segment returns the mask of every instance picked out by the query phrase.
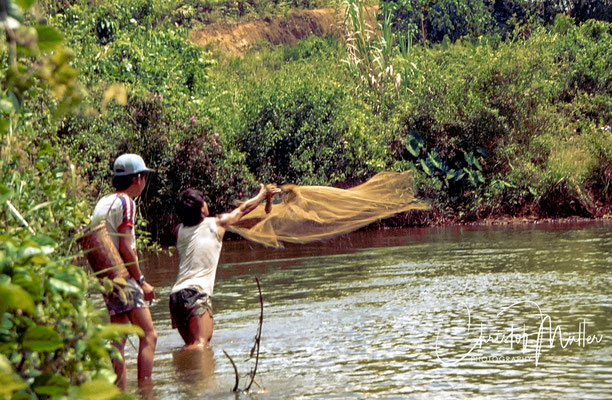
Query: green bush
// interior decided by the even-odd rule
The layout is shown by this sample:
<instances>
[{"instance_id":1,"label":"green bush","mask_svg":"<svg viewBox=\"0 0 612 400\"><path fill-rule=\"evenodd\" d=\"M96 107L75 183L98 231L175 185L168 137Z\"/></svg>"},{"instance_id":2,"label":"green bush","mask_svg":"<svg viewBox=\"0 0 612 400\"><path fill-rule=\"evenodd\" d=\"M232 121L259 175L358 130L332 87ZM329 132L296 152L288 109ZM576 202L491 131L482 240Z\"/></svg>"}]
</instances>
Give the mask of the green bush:
<instances>
[{"instance_id":1,"label":"green bush","mask_svg":"<svg viewBox=\"0 0 612 400\"><path fill-rule=\"evenodd\" d=\"M0 44L3 56L0 60L2 79L0 89L0 143L0 206L3 216L0 220L0 323L0 395L4 398L86 398L96 391L104 391L109 398L122 396L113 384L114 374L110 359L117 354L108 340L119 336L120 330L106 324L101 311L95 310L87 296L104 290L97 281L87 276L82 268L74 264L78 251L75 247L76 236L88 222L89 204L84 198L80 178L72 160L48 141L49 131L39 132L36 126L46 121L53 127L57 118L74 108L81 101L84 91L76 79L76 72L70 65L72 60L59 32L45 25L32 27L20 15L12 14L20 24ZM17 3L10 2L8 10L19 10ZM2 29L6 15L2 9ZM123 333L136 333L133 329Z\"/></svg>"},{"instance_id":2,"label":"green bush","mask_svg":"<svg viewBox=\"0 0 612 400\"><path fill-rule=\"evenodd\" d=\"M346 135L349 129L348 122L345 118L346 109L345 105L348 93L338 88L315 88L309 83L292 88L286 86L287 82L267 82L266 87L272 90L268 95L262 93L261 100L247 116L247 129L238 135L238 140L242 142L241 150L247 154L247 165L251 171L279 183L288 182L310 184L326 182L332 174L346 171L348 167L343 156L347 149Z\"/></svg>"},{"instance_id":3,"label":"green bush","mask_svg":"<svg viewBox=\"0 0 612 400\"><path fill-rule=\"evenodd\" d=\"M405 83L410 90L400 102L403 116L397 124L400 128L395 135L393 150L397 158L414 163L419 171L442 180L446 189L435 197L442 208L470 208L475 213L478 209L476 203L490 211L513 212L520 209L535 213L551 207L538 207L538 202L544 202L549 192L561 182L569 182L563 191L564 195L582 204L580 213L593 214L592 197L602 197L586 190L587 182L605 157L588 145L593 135L609 134L597 128L610 125L610 70L603 65L609 64L609 24L593 21L577 26L568 17L560 17L550 33L544 28L537 29L524 41L493 43L483 40L475 45L462 41L425 50L414 49L413 57L418 73ZM467 162L466 155L475 155L479 165ZM573 143L561 147L557 143ZM527 205L536 203L529 211Z\"/></svg>"},{"instance_id":4,"label":"green bush","mask_svg":"<svg viewBox=\"0 0 612 400\"><path fill-rule=\"evenodd\" d=\"M140 209L144 217L151 222L148 229L163 236L167 216L159 218L156 212L163 210L167 215L167 205L174 201L175 194L170 195L170 189L177 189L171 177L176 164L173 160L182 140L194 134L193 121L203 119L198 100L208 92L208 69L213 64L209 55L186 40L187 31L176 27L163 14L169 11L160 2L144 0L107 2L104 7L96 7L83 2L53 17L53 22L68 32L67 40L80 56L75 63L81 72L80 79L90 90L81 111L60 121L59 126L40 125L40 129L48 132L54 143L66 149L69 154L78 154L80 172L92 183L91 187L94 198L108 191L113 160L122 152L140 153L147 162L160 171L152 176L147 190L140 200ZM119 83L126 91L126 103L123 107L112 102L104 109L99 109L100 100ZM101 43L94 31L101 17L113 28L112 40Z\"/></svg>"},{"instance_id":5,"label":"green bush","mask_svg":"<svg viewBox=\"0 0 612 400\"><path fill-rule=\"evenodd\" d=\"M139 206L155 235L169 241L174 220L168 206L173 204L178 192L188 186L200 187L207 194L211 212L222 212L255 189L255 182L266 181L345 185L362 181L377 171L415 169L422 194L431 198L447 217L476 218L493 213L537 212L557 188L586 205L609 200L606 167L609 157L604 140L594 140L610 123L609 24L592 21L579 26L565 16L546 29L530 23L516 31L507 42L496 36L475 38L424 48L393 36L389 23L382 24L381 41L374 34L371 55L381 61L372 74L377 79L376 94L364 81L352 79L346 67L347 46L336 39L311 37L294 46L257 45L241 57L205 52L187 43L187 30L172 18L186 7L204 6L203 2L111 1L98 8L81 1L50 19L68 31L67 40L79 55L75 62L89 91L83 111L56 124L45 121L43 101L35 113L37 132L79 159L79 169L90 182L94 196L107 190L112 159L124 151L138 152L157 169ZM103 113L97 105L114 83L121 83L128 93L125 107L110 103ZM94 32L96 18L103 16L114 23L113 40L102 46ZM558 146L554 143L580 143L575 165L561 162L571 145ZM446 10L455 3L439 2L438 20L448 22ZM480 5L477 1L460 7ZM472 24L466 15L464 26Z\"/></svg>"},{"instance_id":6,"label":"green bush","mask_svg":"<svg viewBox=\"0 0 612 400\"><path fill-rule=\"evenodd\" d=\"M282 183L313 184L331 184L358 180L385 166L386 146L382 132L375 129L375 118L363 103L354 97L350 82L336 55L330 58L330 51L336 51L336 43L312 38L296 49L282 48L271 52L264 57L265 72L258 71L258 79L264 78L260 84L253 81L243 82L241 87L240 108L243 119L234 123L232 144L246 155L246 163L251 173L261 179ZM234 64L235 73L239 74L250 67L251 61L247 58ZM287 58L289 53L295 61L275 71L277 63Z\"/></svg>"},{"instance_id":7,"label":"green bush","mask_svg":"<svg viewBox=\"0 0 612 400\"><path fill-rule=\"evenodd\" d=\"M394 0L382 2L382 6L392 10L393 20L397 22L395 30L413 37L415 42L422 42L441 43L445 37L452 41L465 37L477 37L489 31L493 21L486 2L482 0L463 1L459 0Z\"/></svg>"},{"instance_id":8,"label":"green bush","mask_svg":"<svg viewBox=\"0 0 612 400\"><path fill-rule=\"evenodd\" d=\"M440 43L447 39L453 42L461 38L468 40L477 40L480 35L500 35L504 38L510 37L517 28L535 23L552 24L557 16L569 14L580 23L593 19L612 22L612 3L608 0L541 0L535 1L513 0L472 0L468 1L454 0L390 0L381 2L382 7L392 10L393 20L397 22L395 30L404 34L410 34L417 42Z\"/></svg>"}]
</instances>

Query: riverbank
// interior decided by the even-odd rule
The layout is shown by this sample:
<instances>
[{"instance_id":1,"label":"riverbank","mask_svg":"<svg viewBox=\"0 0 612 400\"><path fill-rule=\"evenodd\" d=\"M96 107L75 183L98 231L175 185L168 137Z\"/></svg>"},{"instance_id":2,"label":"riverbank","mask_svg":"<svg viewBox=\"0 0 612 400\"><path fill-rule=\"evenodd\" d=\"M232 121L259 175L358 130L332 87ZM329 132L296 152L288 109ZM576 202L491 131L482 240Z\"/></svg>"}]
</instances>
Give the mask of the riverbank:
<instances>
[{"instance_id":1,"label":"riverbank","mask_svg":"<svg viewBox=\"0 0 612 400\"><path fill-rule=\"evenodd\" d=\"M608 214L595 218L575 217L555 218L517 217L489 218L479 221L457 223L460 225L493 226L494 225L523 225L554 224L570 224L585 223L603 221L612 221L612 215Z\"/></svg>"},{"instance_id":2,"label":"riverbank","mask_svg":"<svg viewBox=\"0 0 612 400\"><path fill-rule=\"evenodd\" d=\"M418 211L379 221L371 225L369 229L381 229L411 227L455 226L495 226L518 225L560 224L570 224L585 223L601 221L612 221L612 214L606 214L596 217L590 217L572 216L559 218L549 217L527 216L507 216L491 217L475 220L461 220L457 219L435 220L431 218L432 211Z\"/></svg>"}]
</instances>

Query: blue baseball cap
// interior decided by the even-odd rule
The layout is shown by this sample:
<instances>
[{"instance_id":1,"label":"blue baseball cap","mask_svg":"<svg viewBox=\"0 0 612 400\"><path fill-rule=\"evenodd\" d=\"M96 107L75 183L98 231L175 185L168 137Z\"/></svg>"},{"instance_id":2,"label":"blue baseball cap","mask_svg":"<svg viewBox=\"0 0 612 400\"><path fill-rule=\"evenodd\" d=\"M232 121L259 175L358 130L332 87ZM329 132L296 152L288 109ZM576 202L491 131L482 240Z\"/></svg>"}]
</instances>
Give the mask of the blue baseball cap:
<instances>
[{"instance_id":1,"label":"blue baseball cap","mask_svg":"<svg viewBox=\"0 0 612 400\"><path fill-rule=\"evenodd\" d=\"M113 170L115 176L124 176L146 172L155 172L155 170L151 169L146 166L144 161L139 155L133 154L123 154L116 159L114 163Z\"/></svg>"}]
</instances>

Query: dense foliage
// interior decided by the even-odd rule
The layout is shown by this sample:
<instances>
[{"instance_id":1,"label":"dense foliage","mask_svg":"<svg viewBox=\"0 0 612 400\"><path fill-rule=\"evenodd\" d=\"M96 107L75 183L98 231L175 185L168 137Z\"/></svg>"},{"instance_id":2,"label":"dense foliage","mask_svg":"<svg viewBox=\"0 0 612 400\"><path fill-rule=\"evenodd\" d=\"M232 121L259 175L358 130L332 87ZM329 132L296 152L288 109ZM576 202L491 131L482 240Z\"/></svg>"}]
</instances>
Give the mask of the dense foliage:
<instances>
[{"instance_id":1,"label":"dense foliage","mask_svg":"<svg viewBox=\"0 0 612 400\"><path fill-rule=\"evenodd\" d=\"M490 35L499 35L505 38L521 25L530 22L538 21L544 24L552 24L558 14L569 14L579 23L594 19L612 22L612 1L604 0L471 0L386 0L381 2L382 6L390 11L396 23L394 30L402 34L409 34L417 41L425 43L440 43L444 40L455 41L460 38L468 38L473 39L485 34Z\"/></svg>"},{"instance_id":2,"label":"dense foliage","mask_svg":"<svg viewBox=\"0 0 612 400\"><path fill-rule=\"evenodd\" d=\"M94 199L109 190L112 160L124 151L139 153L156 171L138 205L156 239L172 242L174 198L189 185L204 190L212 213L223 212L254 191L260 181L347 186L364 180L380 170L414 170L420 195L433 203L433 221L470 220L500 215L595 216L610 212L612 204L612 25L605 21L587 20L588 13L609 16L609 2L571 2L571 18L552 1L533 11L523 1L409 1L382 4L378 28L367 25L362 1L346 0L345 26L347 39L311 37L292 47L259 44L240 57L202 49L188 42L189 28L199 22L200 7L212 7L208 15L232 15L230 4L266 8L257 13L271 13L273 2L224 2L222 6L198 0L153 0L64 1L0 0L2 29L7 32L1 44L0 192L3 234L0 238L0 375L2 396L44 397L61 396L86 397L89 393L114 395L107 338L118 333L117 328L107 326L86 296L105 289L74 264L74 236L85 227ZM295 2L303 8L319 4Z\"/></svg>"},{"instance_id":3,"label":"dense foliage","mask_svg":"<svg viewBox=\"0 0 612 400\"><path fill-rule=\"evenodd\" d=\"M303 183L318 182L324 175L332 185L347 164L340 181L358 180L381 169L416 169L422 195L432 200L438 220L473 219L499 215L567 216L571 215L594 216L609 210L612 138L610 128L612 112L610 98L610 24L591 20L579 26L570 18L561 15L551 27L527 24L514 32L521 40L481 39L475 43L462 40L429 48L407 45L394 37L389 38L383 25L380 37L353 31L352 42L372 44L342 50L334 40L309 39L296 48L262 49L230 62L211 75L220 84L228 78L227 87L242 82L231 105L241 112L222 128L230 144L247 153L246 163L254 175L283 180L290 176ZM359 139L349 141L358 152L348 149L338 138L323 146L327 137L350 126L361 128ZM312 119L313 102L335 98L335 106L316 105L319 119ZM263 80L262 85L250 85L249 73ZM318 135L300 136L303 131L315 126ZM335 174L323 172L330 162L337 166ZM317 86L316 94L308 91L304 84ZM352 28L358 27L360 18L355 16ZM347 74L338 69L344 60ZM353 93L349 100L338 93ZM316 157L306 149L317 148ZM348 125L338 125L337 121L349 121ZM327 155L333 153L335 158L328 162Z\"/></svg>"},{"instance_id":4,"label":"dense foliage","mask_svg":"<svg viewBox=\"0 0 612 400\"><path fill-rule=\"evenodd\" d=\"M0 245L0 397L25 399L46 398L123 398L113 383L114 375L110 360L116 353L107 341L122 332L127 333L137 331L107 325L100 310L94 307L88 296L103 291L102 285L87 276L82 267L75 265L74 237L88 220L89 201L82 196L81 183L72 159L50 143L36 127L36 120L50 123L63 115L79 103L85 92L76 78L78 72L70 66L72 56L70 50L63 45L61 33L47 25L30 23L23 13L33 2L24 0L17 2L0 1L0 26L6 34L0 43L2 80L0 90L0 138L2 150L0 156L0 206L2 210Z\"/></svg>"},{"instance_id":5,"label":"dense foliage","mask_svg":"<svg viewBox=\"0 0 612 400\"><path fill-rule=\"evenodd\" d=\"M349 89L335 81L322 79L320 71L297 67L282 71L264 83L254 86L246 103L244 119L247 126L236 132L237 148L246 154L246 165L253 174L278 183L292 183L314 185L324 185L364 177L369 165L373 160L376 143L371 140L371 136L365 129L367 112L358 111L363 105L352 97ZM299 73L302 79L295 79Z\"/></svg>"},{"instance_id":6,"label":"dense foliage","mask_svg":"<svg viewBox=\"0 0 612 400\"><path fill-rule=\"evenodd\" d=\"M612 77L608 67L611 57L609 45L604 42L610 38L610 24L590 21L577 28L568 17L560 17L550 29L535 28L525 40L490 43L484 40L474 45L469 42L461 42L428 50L418 60L418 70L427 72L406 84L420 96L411 96L401 106L404 111L400 119L401 129L396 137L396 158L420 163L427 176L437 176L443 185L433 195L454 210L460 204L475 211L471 217L484 216L490 213L513 214L528 211L557 216L597 214L597 205L609 204L608 184L610 163L612 139L610 130Z\"/></svg>"},{"instance_id":7,"label":"dense foliage","mask_svg":"<svg viewBox=\"0 0 612 400\"><path fill-rule=\"evenodd\" d=\"M609 205L610 115L610 24L591 20L582 24L562 14L547 27L532 19L522 21L507 40L501 40L489 2L463 2L482 11L470 13L471 23L446 11L452 2L435 11L458 27L462 21L473 27L448 37L455 39L467 33L469 40L448 40L436 46L420 46L396 28L401 25L388 7L381 8L380 35L367 25L362 1L346 1L348 46L333 38L309 38L295 47L261 45L239 58L199 49L187 41L188 31L173 20L173 10L167 3L150 0L110 1L94 6L78 1L49 20L67 34L67 41L78 55L74 63L81 71L81 80L90 90L80 113L61 120L58 125L39 125L52 142L79 158L79 169L97 195L107 189L112 159L125 150L139 153L158 170L141 201L141 210L159 239L170 242L174 219L168 210L178 192L189 185L205 190L212 213L223 212L256 187L256 181L349 185L384 169L415 169L422 195L432 199L439 219L470 219L502 214L569 215L598 215ZM125 90L125 107L110 101L105 110L99 110L100 98L119 83ZM442 2L423 2L431 14Z\"/></svg>"}]
</instances>

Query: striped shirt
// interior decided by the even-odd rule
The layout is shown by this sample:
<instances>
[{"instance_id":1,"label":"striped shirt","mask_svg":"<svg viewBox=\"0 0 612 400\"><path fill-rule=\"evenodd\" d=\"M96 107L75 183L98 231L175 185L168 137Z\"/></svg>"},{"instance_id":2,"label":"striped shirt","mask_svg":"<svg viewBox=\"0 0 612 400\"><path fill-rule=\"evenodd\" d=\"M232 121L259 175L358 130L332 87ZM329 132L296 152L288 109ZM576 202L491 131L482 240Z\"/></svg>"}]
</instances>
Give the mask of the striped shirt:
<instances>
[{"instance_id":1,"label":"striped shirt","mask_svg":"<svg viewBox=\"0 0 612 400\"><path fill-rule=\"evenodd\" d=\"M97 203L91 218L92 222L92 226L96 226L100 221L106 219L106 227L111 238L118 250L119 246L119 238L118 233L120 228L127 227L131 228L132 242L132 246L135 250L135 237L134 228L135 209L133 199L126 194L121 192L116 192L103 197Z\"/></svg>"}]
</instances>

